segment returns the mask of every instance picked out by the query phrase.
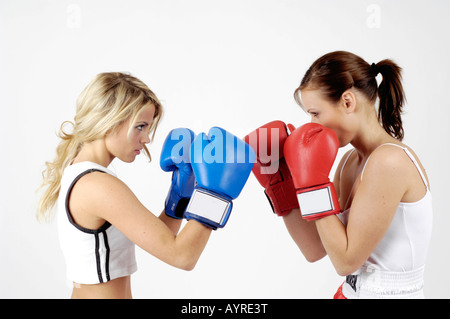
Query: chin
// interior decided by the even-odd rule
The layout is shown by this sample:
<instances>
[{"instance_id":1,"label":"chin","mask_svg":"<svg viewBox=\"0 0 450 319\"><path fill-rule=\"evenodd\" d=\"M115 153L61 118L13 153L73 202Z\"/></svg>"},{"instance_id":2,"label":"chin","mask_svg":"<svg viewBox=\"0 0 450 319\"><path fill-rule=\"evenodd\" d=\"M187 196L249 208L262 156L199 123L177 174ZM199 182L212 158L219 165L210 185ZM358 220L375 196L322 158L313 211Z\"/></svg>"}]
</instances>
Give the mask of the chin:
<instances>
[{"instance_id":1,"label":"chin","mask_svg":"<svg viewBox=\"0 0 450 319\"><path fill-rule=\"evenodd\" d=\"M119 157L119 159L123 162L127 163L131 163L135 161L136 156L134 155L130 157Z\"/></svg>"},{"instance_id":2,"label":"chin","mask_svg":"<svg viewBox=\"0 0 450 319\"><path fill-rule=\"evenodd\" d=\"M339 148L347 146L350 142L349 140L344 140L340 138L338 138L339 142Z\"/></svg>"},{"instance_id":3,"label":"chin","mask_svg":"<svg viewBox=\"0 0 450 319\"><path fill-rule=\"evenodd\" d=\"M336 133L338 137L339 144L339 148L340 148L347 146L350 142L351 144L351 137L347 134L345 134L341 132L339 133L340 134Z\"/></svg>"}]
</instances>

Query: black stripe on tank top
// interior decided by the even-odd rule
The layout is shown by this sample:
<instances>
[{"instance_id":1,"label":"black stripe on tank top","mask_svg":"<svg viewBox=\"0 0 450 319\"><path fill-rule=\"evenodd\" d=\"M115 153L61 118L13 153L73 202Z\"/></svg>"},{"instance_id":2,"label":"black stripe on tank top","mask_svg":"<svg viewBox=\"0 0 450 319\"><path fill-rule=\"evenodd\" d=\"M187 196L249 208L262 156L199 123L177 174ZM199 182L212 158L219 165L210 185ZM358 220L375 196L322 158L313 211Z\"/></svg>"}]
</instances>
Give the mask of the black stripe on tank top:
<instances>
[{"instance_id":1,"label":"black stripe on tank top","mask_svg":"<svg viewBox=\"0 0 450 319\"><path fill-rule=\"evenodd\" d=\"M107 281L110 281L109 266L110 248L109 249L108 238L105 230L104 232L103 230L105 249L106 247L105 267L106 277Z\"/></svg>"},{"instance_id":2,"label":"black stripe on tank top","mask_svg":"<svg viewBox=\"0 0 450 319\"><path fill-rule=\"evenodd\" d=\"M101 263L99 249L99 233L97 232L94 233L95 241L95 250L96 262L97 272L99 280L99 283L103 283L103 278L101 268Z\"/></svg>"},{"instance_id":3,"label":"black stripe on tank top","mask_svg":"<svg viewBox=\"0 0 450 319\"><path fill-rule=\"evenodd\" d=\"M104 282L101 264L100 251L100 243L99 234L103 234L103 240L105 247L106 251L105 258L105 272L106 282L110 281L109 264L110 250L107 236L106 231L100 231L102 232L97 232L93 235L95 235L95 250L96 262L97 272L99 280L99 284Z\"/></svg>"}]
</instances>

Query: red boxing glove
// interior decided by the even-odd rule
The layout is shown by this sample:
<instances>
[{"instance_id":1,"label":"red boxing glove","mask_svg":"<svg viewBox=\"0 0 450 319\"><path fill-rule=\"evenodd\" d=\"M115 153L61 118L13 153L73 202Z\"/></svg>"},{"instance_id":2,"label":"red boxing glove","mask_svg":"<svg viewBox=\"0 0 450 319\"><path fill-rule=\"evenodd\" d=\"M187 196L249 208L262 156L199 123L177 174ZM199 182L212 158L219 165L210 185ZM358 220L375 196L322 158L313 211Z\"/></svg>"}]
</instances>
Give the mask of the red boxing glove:
<instances>
[{"instance_id":1,"label":"red boxing glove","mask_svg":"<svg viewBox=\"0 0 450 319\"><path fill-rule=\"evenodd\" d=\"M329 174L335 160L339 146L339 142L337 136L334 131L319 124L313 123L308 123L296 129L287 139L284 146L284 152L287 164L292 174L302 217L307 220L313 220L340 213L340 207L336 192L333 184L329 178Z\"/></svg>"},{"instance_id":2,"label":"red boxing glove","mask_svg":"<svg viewBox=\"0 0 450 319\"><path fill-rule=\"evenodd\" d=\"M259 182L265 189L265 193L271 205L274 212L279 216L284 216L291 212L291 210L299 207L291 174L284 158L283 150L284 144L288 136L287 128L284 122L280 121L273 121L262 126L251 133L244 137L244 141L250 145L255 150L256 156L256 162L253 167L252 171ZM290 129L294 130L293 126L289 125Z\"/></svg>"}]
</instances>

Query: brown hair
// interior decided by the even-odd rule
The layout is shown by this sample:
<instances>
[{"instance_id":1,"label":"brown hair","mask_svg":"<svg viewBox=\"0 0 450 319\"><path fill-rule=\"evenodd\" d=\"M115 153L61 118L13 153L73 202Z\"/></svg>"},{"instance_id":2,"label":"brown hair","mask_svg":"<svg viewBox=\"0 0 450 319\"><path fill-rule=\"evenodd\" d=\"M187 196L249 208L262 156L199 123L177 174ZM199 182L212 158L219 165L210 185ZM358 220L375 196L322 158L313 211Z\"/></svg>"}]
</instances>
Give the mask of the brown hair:
<instances>
[{"instance_id":1,"label":"brown hair","mask_svg":"<svg viewBox=\"0 0 450 319\"><path fill-rule=\"evenodd\" d=\"M333 102L338 102L344 92L353 87L357 89L368 98L368 100L375 103L377 95L379 99L378 118L381 124L387 133L401 141L404 137L404 133L401 116L403 106L406 99L401 82L402 78L401 73L401 68L390 59L383 60L376 64L369 64L358 56L352 53L344 51L336 51L327 54L316 60L307 71L304 76L299 87L294 91L294 98L299 105L302 105L301 100L298 93L307 87L320 89L326 98ZM378 88L377 85L376 77L379 72L382 76L382 80Z\"/></svg>"}]
</instances>

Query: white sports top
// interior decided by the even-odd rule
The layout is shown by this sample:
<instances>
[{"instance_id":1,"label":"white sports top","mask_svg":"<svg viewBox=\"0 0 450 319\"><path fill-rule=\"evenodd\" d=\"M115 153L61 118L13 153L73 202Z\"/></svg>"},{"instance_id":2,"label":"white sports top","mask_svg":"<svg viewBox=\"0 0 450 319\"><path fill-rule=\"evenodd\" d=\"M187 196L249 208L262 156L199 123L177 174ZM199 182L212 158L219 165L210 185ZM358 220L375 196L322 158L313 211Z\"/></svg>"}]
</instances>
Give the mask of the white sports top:
<instances>
[{"instance_id":1,"label":"white sports top","mask_svg":"<svg viewBox=\"0 0 450 319\"><path fill-rule=\"evenodd\" d=\"M105 282L134 273L137 269L135 257L135 244L126 237L116 228L108 222L107 222L99 228L94 230L85 228L75 223L70 213L68 204L71 191L76 182L82 177L87 174L96 171L104 172L111 175L116 176L113 172L102 166L91 162L81 162L68 166L64 171L58 201L58 229L60 244L65 258L67 270L67 275L68 279L74 282L82 284L96 284Z\"/></svg>"},{"instance_id":2,"label":"white sports top","mask_svg":"<svg viewBox=\"0 0 450 319\"><path fill-rule=\"evenodd\" d=\"M396 144L387 143L382 145L392 145L403 149L417 168L427 189L426 195L418 201L410 203L400 202L393 219L385 235L363 266L355 274L363 278L368 274L378 273L372 277L372 282L375 277L378 284L365 280L366 286L364 287L366 294L361 296L368 297L379 296L389 291L389 295L395 295L394 291L401 295L406 292L414 297L422 297L423 277L423 271L431 236L432 224L432 200L427 181L415 158L408 149ZM347 225L350 208L338 215L344 225ZM365 167L370 157L369 156L360 175L362 180ZM342 167L344 167L353 150L346 159ZM386 286L395 286L393 289ZM381 272L374 271L381 270Z\"/></svg>"},{"instance_id":3,"label":"white sports top","mask_svg":"<svg viewBox=\"0 0 450 319\"><path fill-rule=\"evenodd\" d=\"M413 156L408 149L396 144L387 143L382 145L392 145L403 149L410 158L418 170L427 189L425 196L417 202L408 203L400 202L391 224L386 233L367 261L366 264L377 264L382 269L393 271L407 271L415 269L424 265L431 236L432 222L432 200L427 181L420 167ZM349 208L342 213L338 215L343 223L347 225L348 220ZM370 155L365 164L361 174L361 180L362 180L365 167L370 158ZM348 156L342 167L344 167L353 150Z\"/></svg>"}]
</instances>

